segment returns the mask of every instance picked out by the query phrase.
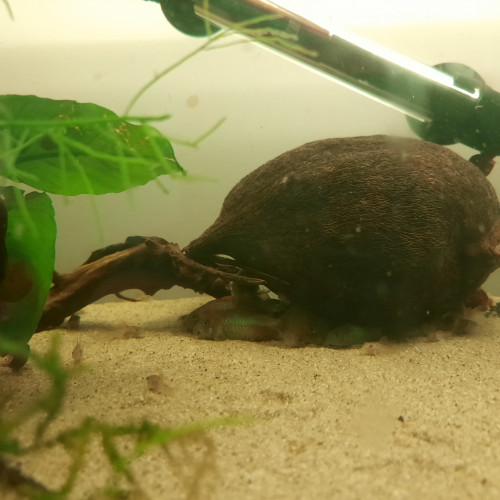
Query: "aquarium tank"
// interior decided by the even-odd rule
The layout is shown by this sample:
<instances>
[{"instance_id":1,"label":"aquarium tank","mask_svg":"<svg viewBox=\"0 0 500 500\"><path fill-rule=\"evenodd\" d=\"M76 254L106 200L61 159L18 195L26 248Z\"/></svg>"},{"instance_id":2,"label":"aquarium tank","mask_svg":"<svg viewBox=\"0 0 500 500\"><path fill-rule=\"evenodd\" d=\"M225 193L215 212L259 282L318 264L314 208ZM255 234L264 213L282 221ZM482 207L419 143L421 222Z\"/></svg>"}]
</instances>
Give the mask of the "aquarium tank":
<instances>
[{"instance_id":1,"label":"aquarium tank","mask_svg":"<svg viewBox=\"0 0 500 500\"><path fill-rule=\"evenodd\" d=\"M95 331L117 329L120 339L141 339L140 329L161 332L145 303L150 296L179 313L165 329L190 340L263 341L269 347L354 347L379 352L370 342L397 342L423 333L422 325L433 324L432 339L443 330L460 335L475 323L464 308L496 317L500 283L499 169L493 165L500 152L500 68L494 63L499 43L500 4L492 1L462 2L341 1L261 0L6 0L0 1L0 356L14 372L33 369L48 373L53 392L0 429L0 451L19 456L59 443L74 458L66 481L48 489L23 477L31 496L57 491L61 499L72 494L90 436L99 435L110 466L117 475L116 492L122 480L139 491L132 465L151 448L220 427L253 425L233 416L240 411L213 410L217 418L182 427L174 418L166 431L158 418L117 428L90 417L73 433L63 431L47 442L47 430L61 413L72 374L66 368L85 359L79 340L69 351L70 331L89 337ZM25 445L15 432L40 410L46 418L34 428L34 445ZM170 385L161 376L148 374L147 392L170 397ZM103 328L98 317L112 301L128 306ZM136 439L131 456L126 456L113 440L121 436ZM41 346L42 355L32 344L52 330L63 338ZM205 449L208 462L213 459L213 442L203 437L193 445ZM13 482L12 463L0 457L0 475ZM137 301L136 326L122 325ZM288 405L287 394L270 391L265 393ZM0 394L0 410L10 407L9 396ZM185 498L202 498L194 485ZM10 378L11 391L22 390ZM95 302L103 309L84 309Z\"/></svg>"},{"instance_id":2,"label":"aquarium tank","mask_svg":"<svg viewBox=\"0 0 500 500\"><path fill-rule=\"evenodd\" d=\"M322 4L246 2L129 2L98 8L51 2L43 7L4 5L2 57L4 72L2 94L25 96L25 101L11 99L4 109L40 106L39 116L50 119L50 99L96 104L118 115L139 118L165 136L165 143L155 147L168 147L168 160L154 171L135 163L135 173L126 173L128 165L114 163L116 170L103 186L90 185L81 170L86 164L74 165L75 177L57 179L64 187L34 183L32 187L51 193L57 228L55 270L66 273L85 261L92 250L125 240L128 235L157 235L184 246L202 233L216 217L226 194L238 180L264 162L292 148L317 139L380 134L419 137L447 145L467 158L487 150L497 139L495 77L491 70L478 67L477 51L470 40L494 46L487 29L467 36L454 28L467 18L483 16L478 9L464 7L406 10L389 5L375 11L343 6L339 11L325 13ZM40 149L54 157L62 151L47 134L40 141ZM104 110L90 109L78 111L87 119L105 119ZM175 286L158 297L181 297L191 293ZM494 96L474 96L475 88L486 85ZM425 25L425 35L407 36L413 26ZM488 109L477 119L468 117L473 107ZM452 37L446 53L435 40ZM495 295L495 275L484 286ZM16 174L4 173L3 182L16 181ZM29 95L48 99L44 101L29 102ZM22 111L12 118L31 119ZM153 146L140 154L154 156ZM96 179L102 179L96 157ZM495 186L496 170L488 177ZM43 30L37 21L41 15L45 21ZM37 165L26 168L25 179ZM109 22L116 14L122 22ZM53 23L53 29L44 29L47 22ZM425 129L431 121L435 130ZM4 149L12 147L5 138ZM65 108L59 114L72 114Z\"/></svg>"}]
</instances>

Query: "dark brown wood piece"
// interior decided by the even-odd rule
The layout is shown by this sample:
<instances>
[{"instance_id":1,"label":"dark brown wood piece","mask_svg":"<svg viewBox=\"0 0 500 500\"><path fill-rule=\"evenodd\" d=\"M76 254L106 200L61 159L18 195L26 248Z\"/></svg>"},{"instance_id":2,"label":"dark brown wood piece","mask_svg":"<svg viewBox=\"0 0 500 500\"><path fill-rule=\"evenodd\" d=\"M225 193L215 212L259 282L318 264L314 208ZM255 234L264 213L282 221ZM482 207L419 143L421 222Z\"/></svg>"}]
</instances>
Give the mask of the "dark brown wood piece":
<instances>
[{"instance_id":1,"label":"dark brown wood piece","mask_svg":"<svg viewBox=\"0 0 500 500\"><path fill-rule=\"evenodd\" d=\"M248 278L216 270L198 263L186 257L177 244L170 243L158 237L142 238L134 237L135 244L131 247L129 238L124 244L114 245L93 253L93 256L73 272L65 274L55 274L53 285L37 330L41 331L60 325L66 317L76 312L85 306L107 295L119 293L125 290L139 289L150 296L162 289L169 289L175 285L190 289L216 297L221 297L230 294L230 283L234 281L249 283L264 283L261 279Z\"/></svg>"}]
</instances>

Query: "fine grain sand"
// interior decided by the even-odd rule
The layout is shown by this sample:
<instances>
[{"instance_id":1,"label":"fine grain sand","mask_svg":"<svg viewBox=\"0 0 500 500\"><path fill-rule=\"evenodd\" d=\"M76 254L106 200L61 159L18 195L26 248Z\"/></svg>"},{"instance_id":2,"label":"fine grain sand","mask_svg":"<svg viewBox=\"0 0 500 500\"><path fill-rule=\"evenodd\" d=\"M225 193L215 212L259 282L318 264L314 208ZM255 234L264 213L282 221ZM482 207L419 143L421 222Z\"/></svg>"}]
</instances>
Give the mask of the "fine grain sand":
<instances>
[{"instance_id":1,"label":"fine grain sand","mask_svg":"<svg viewBox=\"0 0 500 500\"><path fill-rule=\"evenodd\" d=\"M396 344L374 344L340 350L316 347L288 348L275 342L262 344L239 341L201 341L183 334L177 318L208 300L204 296L192 299L130 303L123 302L91 305L83 310L79 331L60 329L35 335L31 342L32 350L46 351L55 335L61 336L60 352L65 364L73 365L72 351L78 342L82 350L82 373L70 380L64 409L49 432L75 426L87 415L113 424L138 423L145 419L168 428L230 416L248 417L246 423L218 427L198 436L176 442L166 452L156 449L139 458L132 466L138 485L134 498L171 499L195 498L228 500L301 499L500 499L500 319L475 315L476 327L468 335L419 338ZM49 386L45 375L30 362L17 375L6 368L0 368L0 392L12 394L4 413L11 418ZM25 473L55 489L67 475L68 459L63 449L51 448L15 460ZM109 469L99 441L93 440L72 498L86 498L109 480ZM18 498L13 492L0 492L1 499ZM27 440L31 431L28 424L21 436ZM130 450L131 443L126 441L119 445Z\"/></svg>"}]
</instances>

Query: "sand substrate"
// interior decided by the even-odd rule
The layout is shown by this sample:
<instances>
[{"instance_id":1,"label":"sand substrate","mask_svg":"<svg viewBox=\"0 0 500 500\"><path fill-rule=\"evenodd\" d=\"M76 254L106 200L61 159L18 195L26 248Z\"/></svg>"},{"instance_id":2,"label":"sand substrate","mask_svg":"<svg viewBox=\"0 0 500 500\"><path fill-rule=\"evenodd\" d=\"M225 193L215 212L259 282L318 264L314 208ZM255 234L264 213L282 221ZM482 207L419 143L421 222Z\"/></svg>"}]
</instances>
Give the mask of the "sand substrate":
<instances>
[{"instance_id":1,"label":"sand substrate","mask_svg":"<svg viewBox=\"0 0 500 500\"><path fill-rule=\"evenodd\" d=\"M122 302L93 305L84 308L79 331L60 329L34 335L31 344L33 351L46 351L55 335L61 336L60 352L65 365L73 366L72 352L77 342L82 346L82 372L70 380L63 412L49 428L50 435L79 424L87 415L111 424L137 424L146 419L167 429L227 417L248 417L245 423L214 428L188 439L184 438L163 449L152 450L135 461L132 469L138 484L134 498L171 499L195 498L228 500L301 499L500 499L500 319L476 315L477 325L470 334L458 336L440 335L387 345L381 344L340 350L317 347L288 348L279 343L263 344L239 341L201 341L183 333L177 318L209 299L203 297L168 301ZM0 368L0 393L12 395L3 413L10 418L48 388L47 376L30 362L18 373ZM55 446L15 460L24 472L53 489L61 485L67 474L69 461L64 449ZM86 498L109 481L110 468L98 440L93 439L72 498ZM132 443L126 440L119 443L122 450L132 450ZM22 430L23 439L29 439L31 423ZM13 492L0 493L0 498L17 498Z\"/></svg>"}]
</instances>

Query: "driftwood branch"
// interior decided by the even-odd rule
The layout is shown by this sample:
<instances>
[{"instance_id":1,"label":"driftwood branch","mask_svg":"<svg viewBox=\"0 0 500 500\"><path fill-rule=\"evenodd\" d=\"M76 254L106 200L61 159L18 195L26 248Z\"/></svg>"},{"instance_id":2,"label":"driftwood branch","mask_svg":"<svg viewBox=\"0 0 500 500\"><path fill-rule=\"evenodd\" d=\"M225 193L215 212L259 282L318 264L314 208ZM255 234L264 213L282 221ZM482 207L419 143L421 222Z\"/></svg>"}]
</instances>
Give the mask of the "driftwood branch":
<instances>
[{"instance_id":1,"label":"driftwood branch","mask_svg":"<svg viewBox=\"0 0 500 500\"><path fill-rule=\"evenodd\" d=\"M38 326L37 331L45 330L60 325L66 317L76 312L85 306L109 294L116 294L129 289L139 289L150 296L162 289L168 289L176 285L216 297L221 297L230 294L230 283L236 281L251 284L262 284L263 280L235 275L204 266L186 257L177 244L171 243L156 237L130 237L123 244L113 245L94 252L87 261L71 273L54 275L54 283Z\"/></svg>"}]
</instances>

